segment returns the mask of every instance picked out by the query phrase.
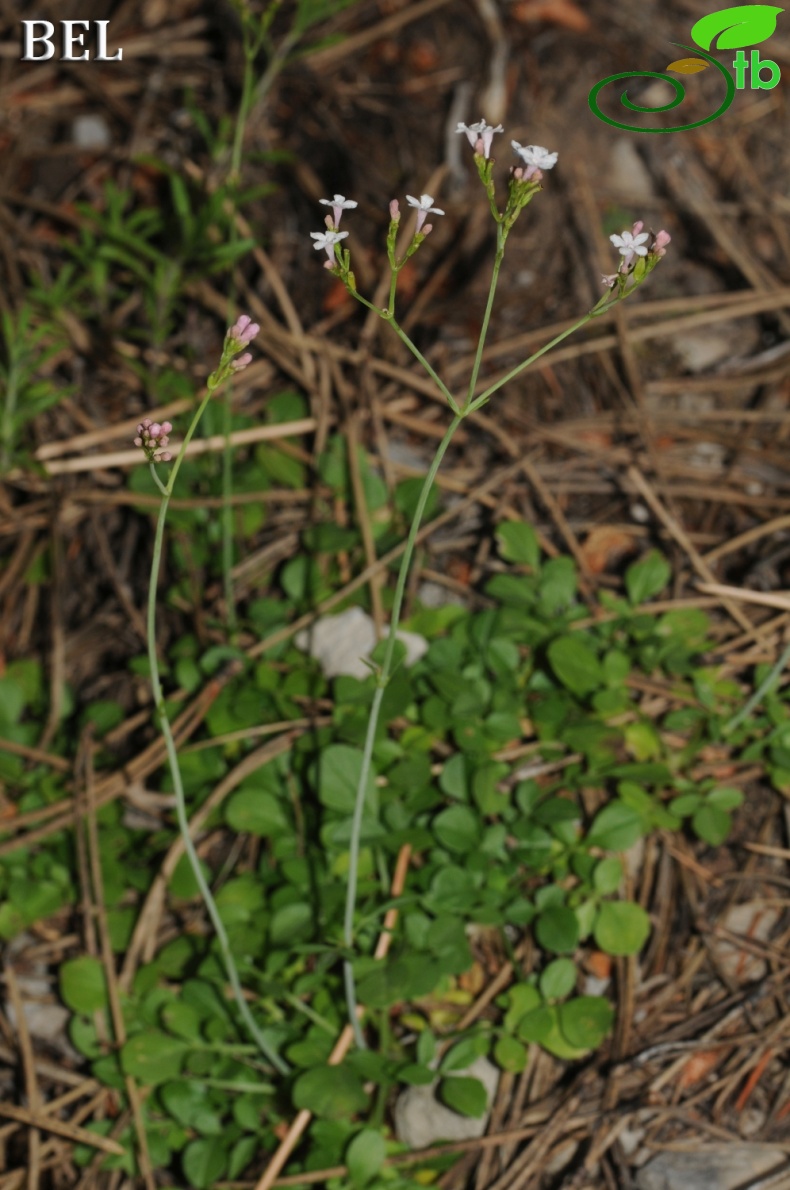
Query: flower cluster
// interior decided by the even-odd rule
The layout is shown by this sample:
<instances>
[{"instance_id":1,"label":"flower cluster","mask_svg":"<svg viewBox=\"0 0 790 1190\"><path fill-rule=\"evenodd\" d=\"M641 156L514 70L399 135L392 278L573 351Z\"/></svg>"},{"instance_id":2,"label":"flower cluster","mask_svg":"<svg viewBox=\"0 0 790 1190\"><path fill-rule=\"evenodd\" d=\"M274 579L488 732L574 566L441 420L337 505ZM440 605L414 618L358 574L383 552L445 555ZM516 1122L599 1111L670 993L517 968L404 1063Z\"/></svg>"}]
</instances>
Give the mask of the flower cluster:
<instances>
[{"instance_id":1,"label":"flower cluster","mask_svg":"<svg viewBox=\"0 0 790 1190\"><path fill-rule=\"evenodd\" d=\"M407 201L409 205L417 209L417 220L415 234L419 234L422 231L423 236L429 234L432 229L432 225L428 224L423 227L427 214L432 213L440 215L444 215L444 210L437 208L432 205L434 200L432 196L423 193L418 200L412 196L407 195Z\"/></svg>"},{"instance_id":2,"label":"flower cluster","mask_svg":"<svg viewBox=\"0 0 790 1190\"><path fill-rule=\"evenodd\" d=\"M621 279L633 275L640 260L645 261L639 271L641 275L635 280L640 280L666 253L666 247L671 241L671 236L664 229L656 233L643 231L644 222L638 221L633 224L631 231L625 230L619 234L612 234L609 238L623 258L619 268L614 274L602 275L602 283L609 288Z\"/></svg>"},{"instance_id":3,"label":"flower cluster","mask_svg":"<svg viewBox=\"0 0 790 1190\"><path fill-rule=\"evenodd\" d=\"M558 152L551 152L541 146L535 145L522 146L517 141L511 141L512 148L525 165L517 167L514 171L514 176L523 180L540 182L542 178L542 170L551 170L558 160Z\"/></svg>"},{"instance_id":4,"label":"flower cluster","mask_svg":"<svg viewBox=\"0 0 790 1190\"><path fill-rule=\"evenodd\" d=\"M503 125L491 126L482 118L479 122L468 126L464 123L459 122L456 129L456 133L465 133L475 153L489 159L493 137L495 133L500 133L504 131Z\"/></svg>"},{"instance_id":5,"label":"flower cluster","mask_svg":"<svg viewBox=\"0 0 790 1190\"><path fill-rule=\"evenodd\" d=\"M248 315L240 315L236 322L227 332L225 354L232 346L233 352L237 352L240 348L249 344L260 331L260 325L253 322ZM230 360L229 365L233 371L239 371L247 367L253 358L251 353L247 352Z\"/></svg>"},{"instance_id":6,"label":"flower cluster","mask_svg":"<svg viewBox=\"0 0 790 1190\"><path fill-rule=\"evenodd\" d=\"M170 462L172 457L171 453L163 448L167 447L169 440L169 435L172 431L172 425L168 420L161 423L154 422L149 418L145 418L137 425L137 435L134 439L134 445L143 449L149 462Z\"/></svg>"}]
</instances>

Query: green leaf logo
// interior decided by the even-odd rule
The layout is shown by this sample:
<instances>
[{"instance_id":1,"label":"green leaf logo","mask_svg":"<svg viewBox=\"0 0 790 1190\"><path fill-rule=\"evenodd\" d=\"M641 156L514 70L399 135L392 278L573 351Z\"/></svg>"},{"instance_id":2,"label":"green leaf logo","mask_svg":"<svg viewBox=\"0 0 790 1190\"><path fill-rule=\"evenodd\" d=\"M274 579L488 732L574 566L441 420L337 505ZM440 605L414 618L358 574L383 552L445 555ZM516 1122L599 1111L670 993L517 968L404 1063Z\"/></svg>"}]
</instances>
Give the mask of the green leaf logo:
<instances>
[{"instance_id":1,"label":"green leaf logo","mask_svg":"<svg viewBox=\"0 0 790 1190\"><path fill-rule=\"evenodd\" d=\"M703 49L710 50L716 37L720 34L715 46L717 50L735 49L758 44L766 40L775 32L777 16L785 9L770 5L755 4L732 7L709 14L695 23L691 31L692 40Z\"/></svg>"}]
</instances>

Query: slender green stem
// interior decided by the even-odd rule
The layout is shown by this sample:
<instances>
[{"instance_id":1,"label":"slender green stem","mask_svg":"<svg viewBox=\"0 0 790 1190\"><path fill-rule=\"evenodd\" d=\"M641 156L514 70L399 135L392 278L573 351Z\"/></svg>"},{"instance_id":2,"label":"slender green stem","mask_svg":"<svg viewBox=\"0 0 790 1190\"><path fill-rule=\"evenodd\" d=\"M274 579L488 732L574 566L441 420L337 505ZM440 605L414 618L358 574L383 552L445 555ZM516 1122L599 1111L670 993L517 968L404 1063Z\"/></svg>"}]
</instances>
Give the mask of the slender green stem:
<instances>
[{"instance_id":1,"label":"slender green stem","mask_svg":"<svg viewBox=\"0 0 790 1190\"><path fill-rule=\"evenodd\" d=\"M422 365L447 401L455 414L461 413L459 407L450 391L404 330L399 325L391 311L391 306L385 311L360 294L354 289L350 289L351 294L358 302L374 312L392 327L397 335L408 349Z\"/></svg>"},{"instance_id":2,"label":"slender green stem","mask_svg":"<svg viewBox=\"0 0 790 1190\"><path fill-rule=\"evenodd\" d=\"M224 437L222 461L222 563L223 589L227 622L227 628L231 641L235 639L238 623L232 570L234 557L234 513L232 501L233 489L233 450L231 442L232 422L232 386L228 383L224 386L223 397L223 431Z\"/></svg>"},{"instance_id":3,"label":"slender green stem","mask_svg":"<svg viewBox=\"0 0 790 1190\"><path fill-rule=\"evenodd\" d=\"M742 708L723 728L723 736L728 736L738 728L741 724L759 705L772 688L790 661L790 642L758 688Z\"/></svg>"},{"instance_id":4,"label":"slender green stem","mask_svg":"<svg viewBox=\"0 0 790 1190\"><path fill-rule=\"evenodd\" d=\"M464 408L468 408L473 401L475 388L482 360L482 356L493 306L499 273L504 255L505 243L507 234L500 223L497 228L497 248L492 273L486 307L480 332L477 349Z\"/></svg>"},{"instance_id":5,"label":"slender green stem","mask_svg":"<svg viewBox=\"0 0 790 1190\"><path fill-rule=\"evenodd\" d=\"M468 407L469 411L473 411L485 403L498 390L558 344L585 325L595 316L593 312L589 312L566 330L557 335L548 343L493 384L480 395L472 401Z\"/></svg>"},{"instance_id":6,"label":"slender green stem","mask_svg":"<svg viewBox=\"0 0 790 1190\"><path fill-rule=\"evenodd\" d=\"M358 860L364 804L380 710L385 688L390 677L397 633L406 584L419 528L438 469L454 435L464 416L460 412L454 416L436 452L424 481L400 566L391 615L390 626L381 668L379 672L366 733L360 777L356 793L351 832L346 904L344 922L344 942L349 949L353 944L353 929L358 877ZM347 959L344 963L344 979L349 1018L359 1048L366 1047L358 1020L355 986L352 963Z\"/></svg>"},{"instance_id":7,"label":"slender green stem","mask_svg":"<svg viewBox=\"0 0 790 1190\"><path fill-rule=\"evenodd\" d=\"M453 411L456 415L460 413L459 407L450 391L410 338L393 317L385 316L385 320L392 326L396 334L421 364L447 400Z\"/></svg>"},{"instance_id":8,"label":"slender green stem","mask_svg":"<svg viewBox=\"0 0 790 1190\"><path fill-rule=\"evenodd\" d=\"M225 968L241 1015L260 1052L281 1073L287 1073L288 1067L267 1042L257 1025L245 1000L225 928L206 880L190 834L185 797L176 746L167 714L161 682L156 645L156 625L157 591L161 562L164 532L168 509L175 482L188 445L214 389L210 385L193 418L172 468L167 485L163 487L152 463L151 470L163 495L158 515L148 596L147 615L148 654L154 703L159 716L175 793L177 818L184 847L191 867L217 936Z\"/></svg>"}]
</instances>

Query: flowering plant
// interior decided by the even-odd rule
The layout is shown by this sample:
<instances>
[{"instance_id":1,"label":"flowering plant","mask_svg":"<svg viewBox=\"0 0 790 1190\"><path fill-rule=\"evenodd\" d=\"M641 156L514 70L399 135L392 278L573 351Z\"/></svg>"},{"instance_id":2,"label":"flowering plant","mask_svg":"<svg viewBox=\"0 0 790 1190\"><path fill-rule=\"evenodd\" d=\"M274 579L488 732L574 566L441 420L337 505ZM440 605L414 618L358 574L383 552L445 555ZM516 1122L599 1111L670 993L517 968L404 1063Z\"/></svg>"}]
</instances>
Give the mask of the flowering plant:
<instances>
[{"instance_id":1,"label":"flowering plant","mask_svg":"<svg viewBox=\"0 0 790 1190\"><path fill-rule=\"evenodd\" d=\"M401 219L400 205L394 198L389 205L390 220L386 243L391 276L387 307L379 308L358 292L349 249L340 246L349 233L336 231L342 212L358 205L340 194L320 202L333 208L333 217L327 217L327 232L310 233L316 249L324 249L328 255L324 267L341 280L353 298L388 322L409 351L418 359L446 399L453 416L425 477L404 551L393 603L389 632L371 706L352 821L343 941L350 951L354 944L354 917L364 801L371 768L373 749L384 690L393 670L394 649L405 588L418 531L439 466L461 422L487 402L503 386L564 339L596 317L609 311L638 287L665 254L670 237L666 231L644 232L641 220L610 240L623 258L616 272L602 277L607 291L582 318L494 383L477 392L477 382L507 237L522 212L543 188L544 173L557 165L558 153L539 146L510 141L519 163L510 169L507 197L503 211L499 208L493 174L495 162L491 155L494 135L504 131L501 125L491 126L483 119L474 124L457 123L457 133L466 135L474 152L474 161L497 226L497 242L488 296L468 387L462 396L451 392L395 318L397 279L407 260L419 249L434 227L426 221L428 215L445 216L432 195L406 196L406 202L417 214L406 245L399 254L397 243ZM344 964L344 978L349 1019L358 1047L366 1046L360 1026L352 962L347 957Z\"/></svg>"}]
</instances>

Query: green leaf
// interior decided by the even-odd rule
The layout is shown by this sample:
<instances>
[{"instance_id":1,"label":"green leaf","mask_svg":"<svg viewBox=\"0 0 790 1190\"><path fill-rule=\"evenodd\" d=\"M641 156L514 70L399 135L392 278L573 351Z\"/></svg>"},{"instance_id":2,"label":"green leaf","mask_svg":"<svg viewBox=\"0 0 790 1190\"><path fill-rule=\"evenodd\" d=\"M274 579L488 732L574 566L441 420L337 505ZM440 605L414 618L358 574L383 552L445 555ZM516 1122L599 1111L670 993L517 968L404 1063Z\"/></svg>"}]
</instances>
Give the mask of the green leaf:
<instances>
[{"instance_id":1,"label":"green leaf","mask_svg":"<svg viewBox=\"0 0 790 1190\"><path fill-rule=\"evenodd\" d=\"M276 796L265 790L246 787L237 791L228 802L225 812L226 822L233 830L250 833L259 837L275 836L289 828L288 818Z\"/></svg>"},{"instance_id":2,"label":"green leaf","mask_svg":"<svg viewBox=\"0 0 790 1190\"><path fill-rule=\"evenodd\" d=\"M131 1076L147 1086L152 1086L177 1078L180 1074L183 1060L190 1047L187 1043L158 1030L151 1029L135 1035L126 1042L121 1051L121 1063L124 1073Z\"/></svg>"},{"instance_id":3,"label":"green leaf","mask_svg":"<svg viewBox=\"0 0 790 1190\"><path fill-rule=\"evenodd\" d=\"M644 909L637 904L625 901L615 901L602 903L595 922L594 935L598 947L607 954L618 956L635 954L639 952L647 939L651 928L650 918Z\"/></svg>"},{"instance_id":4,"label":"green leaf","mask_svg":"<svg viewBox=\"0 0 790 1190\"><path fill-rule=\"evenodd\" d=\"M433 832L440 844L449 850L464 853L475 849L479 846L481 831L481 824L478 817L470 807L462 805L456 805L448 808L437 815L432 824Z\"/></svg>"},{"instance_id":5,"label":"green leaf","mask_svg":"<svg viewBox=\"0 0 790 1190\"><path fill-rule=\"evenodd\" d=\"M557 638L549 644L547 651L550 663L556 675L563 684L576 695L584 696L604 685L605 677L602 667L595 653L584 642L578 633Z\"/></svg>"},{"instance_id":6,"label":"green leaf","mask_svg":"<svg viewBox=\"0 0 790 1190\"><path fill-rule=\"evenodd\" d=\"M164 1106L170 1116L186 1128L193 1129L206 1136L220 1136L223 1131L222 1114L210 1105L208 1089L197 1081L191 1079L168 1082L158 1092Z\"/></svg>"},{"instance_id":7,"label":"green leaf","mask_svg":"<svg viewBox=\"0 0 790 1190\"><path fill-rule=\"evenodd\" d=\"M550 962L540 977L539 985L542 995L548 1000L563 999L573 991L576 983L577 973L576 965L571 959L561 958Z\"/></svg>"},{"instance_id":8,"label":"green leaf","mask_svg":"<svg viewBox=\"0 0 790 1190\"><path fill-rule=\"evenodd\" d=\"M604 997L590 996L582 996L573 999L562 1005L557 1010L560 1029L563 1035L572 1046L584 1049L594 1049L598 1047L610 1029L614 1018L613 1006Z\"/></svg>"},{"instance_id":9,"label":"green leaf","mask_svg":"<svg viewBox=\"0 0 790 1190\"><path fill-rule=\"evenodd\" d=\"M743 804L744 798L743 792L736 788L721 787L710 790L706 797L708 804L716 807L721 810L730 810L738 808Z\"/></svg>"},{"instance_id":10,"label":"green leaf","mask_svg":"<svg viewBox=\"0 0 790 1190\"><path fill-rule=\"evenodd\" d=\"M60 968L60 990L63 1001L71 1010L87 1016L105 1007L108 1002L105 972L101 960L88 955L65 961Z\"/></svg>"},{"instance_id":11,"label":"green leaf","mask_svg":"<svg viewBox=\"0 0 790 1190\"><path fill-rule=\"evenodd\" d=\"M343 813L353 813L357 789L362 769L363 751L345 744L330 744L321 754L318 766L318 796L323 805ZM371 769L368 776L365 800L368 806L373 807L377 803L374 781L374 775Z\"/></svg>"},{"instance_id":12,"label":"green leaf","mask_svg":"<svg viewBox=\"0 0 790 1190\"><path fill-rule=\"evenodd\" d=\"M645 833L644 817L637 811L620 800L615 800L599 812L593 821L587 840L588 844L600 847L607 850L624 851Z\"/></svg>"},{"instance_id":13,"label":"green leaf","mask_svg":"<svg viewBox=\"0 0 790 1190\"><path fill-rule=\"evenodd\" d=\"M441 1061L440 1070L442 1074L465 1069L470 1066L477 1058L487 1054L490 1046L490 1039L487 1035L478 1033L463 1038L451 1047Z\"/></svg>"},{"instance_id":14,"label":"green leaf","mask_svg":"<svg viewBox=\"0 0 790 1190\"><path fill-rule=\"evenodd\" d=\"M355 1136L346 1150L345 1158L351 1180L358 1186L364 1186L378 1174L383 1164L386 1154L386 1142L381 1132L371 1129L364 1129Z\"/></svg>"},{"instance_id":15,"label":"green leaf","mask_svg":"<svg viewBox=\"0 0 790 1190\"><path fill-rule=\"evenodd\" d=\"M778 15L784 10L779 7L761 4L750 4L722 9L703 17L694 24L691 30L692 40L703 49L710 50L717 35L721 34L716 42L715 50L735 49L759 44L768 39L775 32Z\"/></svg>"},{"instance_id":16,"label":"green leaf","mask_svg":"<svg viewBox=\"0 0 790 1190\"><path fill-rule=\"evenodd\" d=\"M622 864L616 857L607 857L596 864L593 874L593 887L597 893L604 895L616 892L620 885L623 874Z\"/></svg>"},{"instance_id":17,"label":"green leaf","mask_svg":"<svg viewBox=\"0 0 790 1190\"><path fill-rule=\"evenodd\" d=\"M436 1076L435 1071L423 1064L419 1063L412 1063L403 1067L398 1070L398 1080L408 1085L428 1085L433 1082Z\"/></svg>"},{"instance_id":18,"label":"green leaf","mask_svg":"<svg viewBox=\"0 0 790 1190\"><path fill-rule=\"evenodd\" d=\"M504 1027L509 1031L513 1031L521 1018L541 1005L541 997L536 987L527 983L521 983L513 986L508 993L508 1010L504 1019Z\"/></svg>"},{"instance_id":19,"label":"green leaf","mask_svg":"<svg viewBox=\"0 0 790 1190\"><path fill-rule=\"evenodd\" d=\"M538 569L540 558L540 549L534 528L528 523L521 521L506 521L497 526L495 534L500 555L504 560L518 564L528 565L533 569Z\"/></svg>"},{"instance_id":20,"label":"green leaf","mask_svg":"<svg viewBox=\"0 0 790 1190\"><path fill-rule=\"evenodd\" d=\"M642 559L628 567L625 576L625 583L628 597L632 605L637 606L658 593L665 587L671 576L671 566L658 550L651 550Z\"/></svg>"},{"instance_id":21,"label":"green leaf","mask_svg":"<svg viewBox=\"0 0 790 1190\"><path fill-rule=\"evenodd\" d=\"M538 941L543 948L553 953L568 953L575 950L579 940L579 926L575 915L571 909L559 906L549 908L538 916L535 926L535 933Z\"/></svg>"},{"instance_id":22,"label":"green leaf","mask_svg":"<svg viewBox=\"0 0 790 1190\"><path fill-rule=\"evenodd\" d=\"M290 942L301 941L310 937L314 926L314 912L310 905L305 902L293 902L277 908L272 915L269 928L271 942L276 945Z\"/></svg>"},{"instance_id":23,"label":"green leaf","mask_svg":"<svg viewBox=\"0 0 790 1190\"><path fill-rule=\"evenodd\" d=\"M487 1095L485 1087L479 1079L467 1077L451 1076L441 1080L438 1092L440 1098L446 1106L464 1116L476 1118L482 1117L487 1111Z\"/></svg>"},{"instance_id":24,"label":"green leaf","mask_svg":"<svg viewBox=\"0 0 790 1190\"><path fill-rule=\"evenodd\" d=\"M573 1045L566 1039L559 1026L558 1006L547 1006L527 1015L519 1026L519 1036L525 1040L536 1042L549 1052L560 1058L571 1060L582 1057L587 1050Z\"/></svg>"},{"instance_id":25,"label":"green leaf","mask_svg":"<svg viewBox=\"0 0 790 1190\"><path fill-rule=\"evenodd\" d=\"M308 1070L296 1080L293 1090L293 1103L298 1109L311 1111L314 1115L333 1120L339 1120L362 1111L367 1107L368 1101L361 1079L346 1065L332 1065L324 1064Z\"/></svg>"},{"instance_id":26,"label":"green leaf","mask_svg":"<svg viewBox=\"0 0 790 1190\"><path fill-rule=\"evenodd\" d=\"M161 1017L169 1032L185 1041L202 1041L201 1030L201 1015L195 1006L182 1000L177 1000L163 1007Z\"/></svg>"},{"instance_id":27,"label":"green leaf","mask_svg":"<svg viewBox=\"0 0 790 1190\"><path fill-rule=\"evenodd\" d=\"M707 803L697 810L692 819L692 826L698 837L711 846L717 846L724 842L730 833L731 821L729 814L715 805Z\"/></svg>"},{"instance_id":28,"label":"green leaf","mask_svg":"<svg viewBox=\"0 0 790 1190\"><path fill-rule=\"evenodd\" d=\"M462 752L456 752L447 762L439 775L439 790L448 797L453 797L460 802L469 801L469 788L468 765Z\"/></svg>"},{"instance_id":29,"label":"green leaf","mask_svg":"<svg viewBox=\"0 0 790 1190\"><path fill-rule=\"evenodd\" d=\"M493 1054L494 1060L501 1069L513 1073L521 1073L526 1069L528 1058L528 1052L525 1046L514 1038L504 1036L497 1041L494 1047Z\"/></svg>"},{"instance_id":30,"label":"green leaf","mask_svg":"<svg viewBox=\"0 0 790 1190\"><path fill-rule=\"evenodd\" d=\"M212 1190L216 1182L224 1175L227 1164L227 1154L224 1139L212 1137L193 1141L186 1146L181 1155L182 1166L190 1186L198 1190Z\"/></svg>"}]
</instances>

